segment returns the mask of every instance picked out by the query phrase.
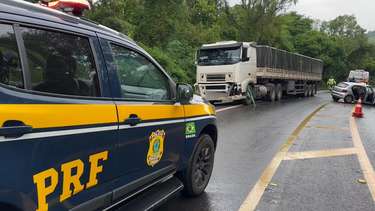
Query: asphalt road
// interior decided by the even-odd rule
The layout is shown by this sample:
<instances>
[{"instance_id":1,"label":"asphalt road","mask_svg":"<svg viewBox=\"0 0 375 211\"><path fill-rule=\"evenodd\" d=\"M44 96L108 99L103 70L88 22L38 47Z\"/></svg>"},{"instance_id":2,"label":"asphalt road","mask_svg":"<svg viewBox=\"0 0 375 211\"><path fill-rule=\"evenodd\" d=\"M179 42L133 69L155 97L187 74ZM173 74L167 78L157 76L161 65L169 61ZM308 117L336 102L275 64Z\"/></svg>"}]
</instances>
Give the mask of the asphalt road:
<instances>
[{"instance_id":1,"label":"asphalt road","mask_svg":"<svg viewBox=\"0 0 375 211\"><path fill-rule=\"evenodd\" d=\"M219 106L218 120L219 130L219 139L213 175L205 193L197 198L185 198L180 196L167 202L158 210L237 210L241 208L245 210L375 210L374 202L361 167L357 150L354 146L351 132L350 117L353 106L332 102L328 93L321 93L317 96L310 98L293 98L274 103L262 103L255 108L247 107L237 107L225 110L226 106ZM357 122L365 150L375 166L375 131L373 127L375 120L375 108L366 107L365 111L369 110L364 119ZM304 125L300 125L306 118L310 114L323 104L328 104L306 121ZM280 154L280 150L287 141L289 147ZM294 130L299 126L298 131Z\"/></svg>"}]
</instances>

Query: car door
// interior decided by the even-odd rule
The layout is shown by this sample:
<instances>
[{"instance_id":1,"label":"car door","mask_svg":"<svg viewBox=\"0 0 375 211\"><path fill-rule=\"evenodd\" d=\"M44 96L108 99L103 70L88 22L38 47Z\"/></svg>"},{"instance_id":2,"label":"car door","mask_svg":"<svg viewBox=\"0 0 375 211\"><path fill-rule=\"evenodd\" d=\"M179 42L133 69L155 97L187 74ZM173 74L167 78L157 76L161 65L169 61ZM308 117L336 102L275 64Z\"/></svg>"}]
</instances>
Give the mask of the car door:
<instances>
[{"instance_id":1,"label":"car door","mask_svg":"<svg viewBox=\"0 0 375 211\"><path fill-rule=\"evenodd\" d=\"M115 167L115 152L117 141L117 117L116 108L104 85L107 79L102 69L94 57L98 44L95 34L81 34L58 31L46 27L40 28L15 24L0 24L0 59L2 63L0 73L0 156L2 168L0 170L1 179L0 184L1 191L0 198L14 196L14 200L23 200L19 203L22 209L29 210L66 210L103 195L112 190L112 180L116 178Z\"/></svg>"},{"instance_id":2,"label":"car door","mask_svg":"<svg viewBox=\"0 0 375 211\"><path fill-rule=\"evenodd\" d=\"M171 80L150 57L136 47L130 44L126 45L119 42L109 41L103 39L102 44L103 48L106 53L107 65L111 69L112 75L110 79L114 93L118 93L115 102L118 110L119 132L119 153L123 156L119 164L121 171L124 176L120 183L125 184L137 179L151 180L149 176L151 175L155 176L154 172L160 172L160 176L170 170L175 169L180 157L185 138L184 127L184 111L183 106L173 100L174 96L173 88L175 86Z\"/></svg>"},{"instance_id":3,"label":"car door","mask_svg":"<svg viewBox=\"0 0 375 211\"><path fill-rule=\"evenodd\" d=\"M366 97L365 102L371 104L373 104L374 100L374 91L372 87L368 86L366 88Z\"/></svg>"}]
</instances>

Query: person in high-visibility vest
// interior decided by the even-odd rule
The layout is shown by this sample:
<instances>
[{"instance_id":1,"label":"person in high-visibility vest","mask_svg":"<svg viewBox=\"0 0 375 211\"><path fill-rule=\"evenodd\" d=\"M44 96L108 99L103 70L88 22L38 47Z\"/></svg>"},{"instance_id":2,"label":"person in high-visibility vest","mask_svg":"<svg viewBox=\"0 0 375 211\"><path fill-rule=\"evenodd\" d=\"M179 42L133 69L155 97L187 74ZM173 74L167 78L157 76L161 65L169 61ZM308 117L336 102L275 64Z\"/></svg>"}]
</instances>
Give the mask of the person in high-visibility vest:
<instances>
[{"instance_id":1,"label":"person in high-visibility vest","mask_svg":"<svg viewBox=\"0 0 375 211\"><path fill-rule=\"evenodd\" d=\"M330 90L335 86L336 86L336 82L334 78L332 77L327 81L327 85Z\"/></svg>"}]
</instances>

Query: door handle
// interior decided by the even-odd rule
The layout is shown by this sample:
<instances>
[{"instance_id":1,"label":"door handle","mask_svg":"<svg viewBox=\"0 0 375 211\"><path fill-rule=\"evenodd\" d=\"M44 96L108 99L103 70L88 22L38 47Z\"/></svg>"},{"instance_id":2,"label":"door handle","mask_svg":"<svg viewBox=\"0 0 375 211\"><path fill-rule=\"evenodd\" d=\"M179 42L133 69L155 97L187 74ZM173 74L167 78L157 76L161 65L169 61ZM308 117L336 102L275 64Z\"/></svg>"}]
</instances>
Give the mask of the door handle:
<instances>
[{"instance_id":1,"label":"door handle","mask_svg":"<svg viewBox=\"0 0 375 211\"><path fill-rule=\"evenodd\" d=\"M137 116L139 115L133 114L132 114L124 121L125 125L135 126L143 121Z\"/></svg>"},{"instance_id":2,"label":"door handle","mask_svg":"<svg viewBox=\"0 0 375 211\"><path fill-rule=\"evenodd\" d=\"M11 120L13 121L6 121L0 129L0 136L4 136L6 138L15 138L20 137L28 133L31 133L33 129L32 127L24 124L23 122L15 121ZM8 124L11 122L13 124ZM14 124L15 123L17 124Z\"/></svg>"}]
</instances>

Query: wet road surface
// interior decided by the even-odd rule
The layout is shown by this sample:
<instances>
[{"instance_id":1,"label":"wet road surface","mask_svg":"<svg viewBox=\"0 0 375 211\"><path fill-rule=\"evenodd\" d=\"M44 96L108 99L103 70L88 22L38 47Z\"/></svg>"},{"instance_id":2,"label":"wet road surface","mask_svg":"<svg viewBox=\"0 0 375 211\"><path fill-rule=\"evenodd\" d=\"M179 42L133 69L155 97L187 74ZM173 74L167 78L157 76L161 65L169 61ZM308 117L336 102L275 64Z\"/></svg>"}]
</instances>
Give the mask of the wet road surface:
<instances>
[{"instance_id":1,"label":"wet road surface","mask_svg":"<svg viewBox=\"0 0 375 211\"><path fill-rule=\"evenodd\" d=\"M375 107L364 107L365 119L355 119L350 117L354 105L332 102L328 93L321 93L317 96L310 98L294 98L276 103L262 103L255 108L232 105L226 106L218 106L219 139L213 175L205 193L197 198L186 198L179 196L167 202L158 211L173 210L252 210L375 210L375 175L372 167L375 163Z\"/></svg>"}]
</instances>

